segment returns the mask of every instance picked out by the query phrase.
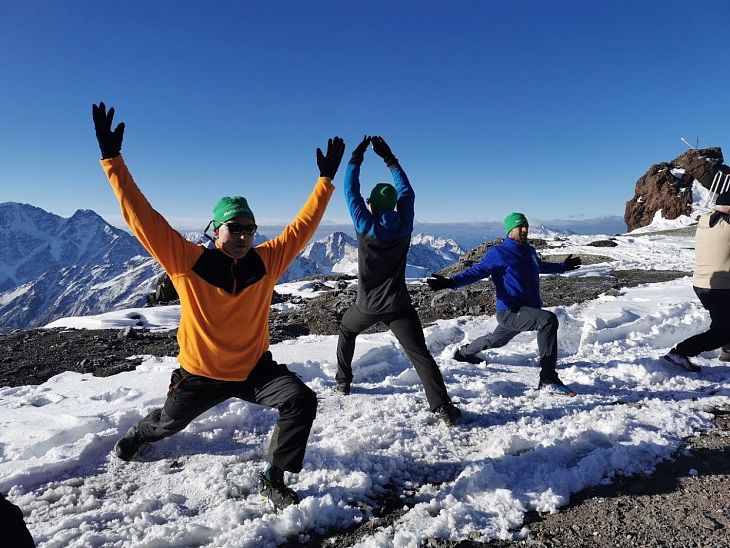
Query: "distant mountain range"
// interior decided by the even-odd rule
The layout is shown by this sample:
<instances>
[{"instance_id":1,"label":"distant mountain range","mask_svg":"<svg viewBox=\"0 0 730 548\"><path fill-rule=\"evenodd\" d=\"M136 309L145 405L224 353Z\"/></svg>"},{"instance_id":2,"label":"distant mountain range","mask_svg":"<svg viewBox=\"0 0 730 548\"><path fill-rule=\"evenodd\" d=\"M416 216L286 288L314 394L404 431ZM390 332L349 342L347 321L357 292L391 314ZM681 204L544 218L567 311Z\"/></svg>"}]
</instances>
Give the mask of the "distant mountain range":
<instances>
[{"instance_id":1,"label":"distant mountain range","mask_svg":"<svg viewBox=\"0 0 730 548\"><path fill-rule=\"evenodd\" d=\"M343 274L356 275L358 270L357 257L357 240L342 232L336 232L328 236L308 244L282 278L282 282L290 281L318 274ZM422 278L455 262L465 252L455 241L446 238L418 234L413 237L407 260L406 277Z\"/></svg>"},{"instance_id":2,"label":"distant mountain range","mask_svg":"<svg viewBox=\"0 0 730 548\"><path fill-rule=\"evenodd\" d=\"M8 202L0 204L0 332L43 326L60 317L97 314L117 309L142 306L162 270L132 235L110 225L92 210L78 210L71 218L63 218L31 205ZM353 275L357 274L357 242L344 232L336 232L326 237L309 243L281 279L282 282L318 274L340 273ZM423 277L455 262L464 250L452 239L417 234L412 240L406 275L410 277ZM185 236L192 241L204 242L201 233L190 233ZM267 238L257 235L257 244Z\"/></svg>"},{"instance_id":3,"label":"distant mountain range","mask_svg":"<svg viewBox=\"0 0 730 548\"><path fill-rule=\"evenodd\" d=\"M63 218L33 206L9 202L0 204L0 331L41 326L61 316L94 314L119 308L133 307L142 303L160 269L133 236L106 223L99 215L89 210L78 210L71 218Z\"/></svg>"}]
</instances>

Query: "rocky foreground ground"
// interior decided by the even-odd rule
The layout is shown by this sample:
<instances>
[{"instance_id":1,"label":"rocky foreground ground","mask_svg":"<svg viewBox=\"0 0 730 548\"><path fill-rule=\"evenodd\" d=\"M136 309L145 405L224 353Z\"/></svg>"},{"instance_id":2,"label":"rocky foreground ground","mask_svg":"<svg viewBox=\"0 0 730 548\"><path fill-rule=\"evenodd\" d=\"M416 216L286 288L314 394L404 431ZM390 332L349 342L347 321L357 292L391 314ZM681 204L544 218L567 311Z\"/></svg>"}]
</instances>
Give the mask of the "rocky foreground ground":
<instances>
[{"instance_id":1,"label":"rocky foreground ground","mask_svg":"<svg viewBox=\"0 0 730 548\"><path fill-rule=\"evenodd\" d=\"M716 429L688 440L685 447L670 461L660 464L651 476L620 478L612 484L576 494L568 507L553 515L529 514L526 524L530 531L529 538L516 542L494 541L486 544L469 540L458 543L432 539L425 545L435 547L600 547L644 546L649 547L730 547L730 415L727 410L717 410ZM178 350L174 332L150 332L138 327L121 330L72 330L58 329L19 331L0 336L0 386L39 384L62 371L74 371L106 376L133 369L145 355L174 356ZM355 297L354 289L348 279L333 277L326 282L334 289L291 310L271 313L272 342L305 334L335 334L339 318ZM543 280L542 293L546 306L566 305L594 298L603 293L620 292L621 288L687 276L687 272L628 270L615 272L609 277L548 277ZM481 283L457 292L432 292L425 286L411 286L412 297L425 326L435 319L467 315L493 314L493 289L490 283ZM307 546L350 546L377 527L394 522L402 511L402 501L395 496L378 501L372 512L377 518L353 530L330 533L327 537L313 538ZM584 262L606 260L595 256L583 256ZM278 296L277 301L287 301L287 296ZM468 262L451 268L462 269Z\"/></svg>"}]
</instances>

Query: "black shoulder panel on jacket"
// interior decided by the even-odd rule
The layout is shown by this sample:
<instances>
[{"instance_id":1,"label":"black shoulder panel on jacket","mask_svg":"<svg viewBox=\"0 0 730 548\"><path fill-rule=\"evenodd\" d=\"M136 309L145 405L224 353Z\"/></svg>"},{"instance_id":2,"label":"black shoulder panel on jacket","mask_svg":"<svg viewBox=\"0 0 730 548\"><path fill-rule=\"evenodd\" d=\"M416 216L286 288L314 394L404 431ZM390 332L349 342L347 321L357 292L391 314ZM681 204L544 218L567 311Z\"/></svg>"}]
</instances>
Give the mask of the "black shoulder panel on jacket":
<instances>
[{"instance_id":1,"label":"black shoulder panel on jacket","mask_svg":"<svg viewBox=\"0 0 730 548\"><path fill-rule=\"evenodd\" d=\"M237 293L261 280L266 274L266 269L264 263L253 248L242 258L235 260L216 249L206 249L191 269L204 280L212 285L232 294Z\"/></svg>"}]
</instances>

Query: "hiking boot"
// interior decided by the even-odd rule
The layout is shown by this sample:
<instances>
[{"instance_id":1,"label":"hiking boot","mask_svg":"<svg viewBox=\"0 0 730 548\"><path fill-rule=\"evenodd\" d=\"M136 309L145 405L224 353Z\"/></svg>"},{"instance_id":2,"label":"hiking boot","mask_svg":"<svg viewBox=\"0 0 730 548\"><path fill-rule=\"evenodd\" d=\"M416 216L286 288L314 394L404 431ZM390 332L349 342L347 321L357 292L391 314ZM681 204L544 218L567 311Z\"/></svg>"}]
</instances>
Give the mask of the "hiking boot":
<instances>
[{"instance_id":1,"label":"hiking boot","mask_svg":"<svg viewBox=\"0 0 730 548\"><path fill-rule=\"evenodd\" d=\"M438 407L435 412L444 423L450 426L457 424L462 418L462 412L455 406L451 402L447 402Z\"/></svg>"},{"instance_id":2,"label":"hiking boot","mask_svg":"<svg viewBox=\"0 0 730 548\"><path fill-rule=\"evenodd\" d=\"M457 361L466 363L475 364L485 363L484 359L479 358L475 355L464 354L461 349L457 349L453 355L453 359Z\"/></svg>"},{"instance_id":3,"label":"hiking boot","mask_svg":"<svg viewBox=\"0 0 730 548\"><path fill-rule=\"evenodd\" d=\"M576 392L564 384L561 380L557 378L553 380L540 380L538 386L538 390L542 390L548 393L559 395L564 395L570 397L576 396Z\"/></svg>"},{"instance_id":4,"label":"hiking boot","mask_svg":"<svg viewBox=\"0 0 730 548\"><path fill-rule=\"evenodd\" d=\"M284 484L283 480L278 479L268 479L264 473L259 473L259 492L260 496L269 500L273 505L276 510L280 510L290 505L300 503L298 495Z\"/></svg>"},{"instance_id":5,"label":"hiking boot","mask_svg":"<svg viewBox=\"0 0 730 548\"><path fill-rule=\"evenodd\" d=\"M730 362L730 350L722 349L719 357L720 361L726 362Z\"/></svg>"},{"instance_id":6,"label":"hiking boot","mask_svg":"<svg viewBox=\"0 0 730 548\"><path fill-rule=\"evenodd\" d=\"M129 429L125 436L118 441L114 447L114 451L117 457L125 461L131 461L147 443L140 436L138 428L135 426Z\"/></svg>"},{"instance_id":7,"label":"hiking boot","mask_svg":"<svg viewBox=\"0 0 730 548\"><path fill-rule=\"evenodd\" d=\"M663 357L666 361L674 365L678 366L686 371L690 372L697 373L701 372L701 368L693 363L685 356L679 353L675 350L671 350L670 352Z\"/></svg>"},{"instance_id":8,"label":"hiking boot","mask_svg":"<svg viewBox=\"0 0 730 548\"><path fill-rule=\"evenodd\" d=\"M549 393L563 395L570 397L576 396L576 392L571 389L562 382L559 378L556 371L548 369L547 371L541 371L538 387L538 390L543 390Z\"/></svg>"},{"instance_id":9,"label":"hiking boot","mask_svg":"<svg viewBox=\"0 0 730 548\"><path fill-rule=\"evenodd\" d=\"M335 392L341 395L350 395L351 391L351 383L346 381L341 381L343 382L338 381L335 388Z\"/></svg>"}]
</instances>

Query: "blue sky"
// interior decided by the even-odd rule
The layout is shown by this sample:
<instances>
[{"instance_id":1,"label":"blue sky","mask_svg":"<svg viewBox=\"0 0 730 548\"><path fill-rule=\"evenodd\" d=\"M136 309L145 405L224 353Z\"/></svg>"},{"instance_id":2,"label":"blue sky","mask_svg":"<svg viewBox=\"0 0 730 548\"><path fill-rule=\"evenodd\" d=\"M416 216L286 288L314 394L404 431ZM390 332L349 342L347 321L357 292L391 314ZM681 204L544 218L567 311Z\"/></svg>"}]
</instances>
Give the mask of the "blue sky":
<instances>
[{"instance_id":1,"label":"blue sky","mask_svg":"<svg viewBox=\"0 0 730 548\"><path fill-rule=\"evenodd\" d=\"M26 202L68 217L78 208L92 209L112 220L119 210L101 170L90 115L90 103L102 100L116 108L118 121L127 122L123 154L139 185L158 210L180 226L204 225L217 198L238 193L247 197L260 225L288 221L303 203L317 175L315 149L337 134L347 142L344 162L364 133L384 135L416 187L416 219L430 222L493 221L516 209L543 219L621 215L637 179L654 163L671 160L686 149L679 137L707 146L730 147L728 116L730 41L728 1L497 1L243 2L224 1L94 2L26 1L0 4L0 54L3 73L0 99L0 201ZM390 174L370 150L363 167L362 182L366 191ZM341 187L334 196L325 218L332 222L348 221Z\"/></svg>"}]
</instances>

